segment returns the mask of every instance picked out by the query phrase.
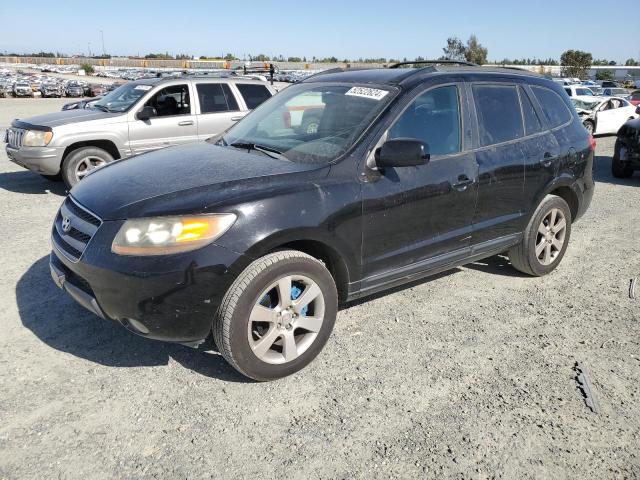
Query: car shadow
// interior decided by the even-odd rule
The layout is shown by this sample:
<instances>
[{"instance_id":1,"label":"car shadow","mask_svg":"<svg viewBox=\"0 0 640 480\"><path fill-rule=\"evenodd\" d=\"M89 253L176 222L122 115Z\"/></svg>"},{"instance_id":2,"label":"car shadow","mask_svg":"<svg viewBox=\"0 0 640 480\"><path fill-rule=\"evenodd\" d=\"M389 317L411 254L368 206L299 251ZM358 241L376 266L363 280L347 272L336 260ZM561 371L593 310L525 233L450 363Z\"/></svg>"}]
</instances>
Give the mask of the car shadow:
<instances>
[{"instance_id":1,"label":"car shadow","mask_svg":"<svg viewBox=\"0 0 640 480\"><path fill-rule=\"evenodd\" d=\"M494 256L479 260L463 266L466 268L489 274L511 277L518 277L525 278L530 276L515 269L511 264L508 257L504 254L494 255Z\"/></svg>"},{"instance_id":2,"label":"car shadow","mask_svg":"<svg viewBox=\"0 0 640 480\"><path fill-rule=\"evenodd\" d=\"M0 173L0 188L17 193L36 194L46 194L51 193L56 195L65 196L67 193L64 183L61 181L51 181L46 179L40 175L29 171L10 172Z\"/></svg>"},{"instance_id":3,"label":"car shadow","mask_svg":"<svg viewBox=\"0 0 640 480\"><path fill-rule=\"evenodd\" d=\"M183 366L205 376L219 379L224 381L248 383L253 381L237 373L217 351L210 338L196 350L182 345L151 340L136 336L114 321L103 320L82 308L54 285L49 272L49 257L46 256L37 261L25 272L16 285L16 297L19 314L23 325L44 343L53 348L104 366L118 368L167 365L171 358Z\"/></svg>"}]
</instances>

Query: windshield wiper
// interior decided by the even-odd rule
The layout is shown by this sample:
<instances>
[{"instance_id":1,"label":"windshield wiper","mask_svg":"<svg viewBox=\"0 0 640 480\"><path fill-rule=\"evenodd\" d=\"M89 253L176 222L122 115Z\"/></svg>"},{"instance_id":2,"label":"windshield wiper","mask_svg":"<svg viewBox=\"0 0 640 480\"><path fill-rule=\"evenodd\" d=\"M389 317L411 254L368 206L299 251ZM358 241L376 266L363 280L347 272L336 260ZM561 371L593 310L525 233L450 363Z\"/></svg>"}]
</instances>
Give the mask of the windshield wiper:
<instances>
[{"instance_id":1,"label":"windshield wiper","mask_svg":"<svg viewBox=\"0 0 640 480\"><path fill-rule=\"evenodd\" d=\"M271 147L266 146L253 143L243 142L236 142L228 145L235 148L251 150L255 150L265 154L271 158L280 159L286 158L283 153Z\"/></svg>"}]
</instances>

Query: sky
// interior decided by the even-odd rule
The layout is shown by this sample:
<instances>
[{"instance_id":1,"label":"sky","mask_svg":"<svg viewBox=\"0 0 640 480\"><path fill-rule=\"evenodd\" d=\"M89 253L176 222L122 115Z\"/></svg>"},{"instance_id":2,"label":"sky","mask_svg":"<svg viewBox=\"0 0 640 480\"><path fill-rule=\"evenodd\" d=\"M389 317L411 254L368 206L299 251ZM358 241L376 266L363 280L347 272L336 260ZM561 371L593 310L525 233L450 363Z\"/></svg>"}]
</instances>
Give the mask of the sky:
<instances>
[{"instance_id":1,"label":"sky","mask_svg":"<svg viewBox=\"0 0 640 480\"><path fill-rule=\"evenodd\" d=\"M213 56L230 53L240 57L259 54L307 57L370 58L439 57L448 37L457 36L465 41L473 33L488 50L489 60L533 57L558 59L567 48L590 51L594 57L624 62L627 58L640 58L640 8L616 9L615 21L603 21L603 0L524 1L454 0L433 2L426 0L313 0L281 0L277 1L235 0L220 1L168 0L143 1L139 0L94 2L67 0L57 2L29 0L28 13L23 10L9 22L3 20L0 32L0 51L23 53L39 51L58 51L70 54L102 53L102 30L106 53L116 56L163 52ZM0 0L0 12L9 12L17 6L14 1Z\"/></svg>"}]
</instances>

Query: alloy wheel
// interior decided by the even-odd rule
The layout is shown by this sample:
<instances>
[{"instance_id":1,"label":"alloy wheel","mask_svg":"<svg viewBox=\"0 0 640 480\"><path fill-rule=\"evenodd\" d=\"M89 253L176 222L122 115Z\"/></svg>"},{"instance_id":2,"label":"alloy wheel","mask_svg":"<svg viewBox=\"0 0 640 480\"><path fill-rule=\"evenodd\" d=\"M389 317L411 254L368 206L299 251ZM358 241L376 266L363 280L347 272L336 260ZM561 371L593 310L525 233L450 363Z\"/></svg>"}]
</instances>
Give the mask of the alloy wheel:
<instances>
[{"instance_id":1,"label":"alloy wheel","mask_svg":"<svg viewBox=\"0 0 640 480\"><path fill-rule=\"evenodd\" d=\"M562 211L557 208L552 208L543 218L538 228L536 241L535 254L540 264L546 266L551 264L557 259L561 252L565 242L567 227L566 219Z\"/></svg>"},{"instance_id":2,"label":"alloy wheel","mask_svg":"<svg viewBox=\"0 0 640 480\"><path fill-rule=\"evenodd\" d=\"M300 356L313 344L323 324L325 309L324 297L317 283L305 276L291 275L280 278L263 291L250 313L248 324L248 340L253 353L262 361L272 364L281 364L291 362Z\"/></svg>"},{"instance_id":3,"label":"alloy wheel","mask_svg":"<svg viewBox=\"0 0 640 480\"><path fill-rule=\"evenodd\" d=\"M99 157L95 156L87 156L80 160L76 166L75 171L76 179L79 181L83 179L88 173L97 168L104 166L107 162L103 159Z\"/></svg>"}]
</instances>

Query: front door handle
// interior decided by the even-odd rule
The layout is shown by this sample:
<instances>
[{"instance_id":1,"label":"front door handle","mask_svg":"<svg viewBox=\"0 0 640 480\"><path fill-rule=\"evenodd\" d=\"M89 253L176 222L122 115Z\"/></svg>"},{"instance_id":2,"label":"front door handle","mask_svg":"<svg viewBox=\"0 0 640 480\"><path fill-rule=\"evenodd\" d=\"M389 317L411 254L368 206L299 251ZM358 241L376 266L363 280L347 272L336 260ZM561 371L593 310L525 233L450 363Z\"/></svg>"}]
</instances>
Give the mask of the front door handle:
<instances>
[{"instance_id":1,"label":"front door handle","mask_svg":"<svg viewBox=\"0 0 640 480\"><path fill-rule=\"evenodd\" d=\"M194 121L190 120L186 120L188 121L181 121L177 124L180 126L189 126L194 124Z\"/></svg>"},{"instance_id":2,"label":"front door handle","mask_svg":"<svg viewBox=\"0 0 640 480\"><path fill-rule=\"evenodd\" d=\"M470 185L474 183L474 181L464 174L458 176L458 182L453 184L453 186L456 190L461 191L465 191L468 187Z\"/></svg>"},{"instance_id":3,"label":"front door handle","mask_svg":"<svg viewBox=\"0 0 640 480\"><path fill-rule=\"evenodd\" d=\"M234 116L236 117L231 117L230 121L236 122L242 119L244 117L242 116Z\"/></svg>"},{"instance_id":4,"label":"front door handle","mask_svg":"<svg viewBox=\"0 0 640 480\"><path fill-rule=\"evenodd\" d=\"M547 167L551 166L553 162L557 157L558 156L555 156L549 152L545 152L544 156L540 162L542 166Z\"/></svg>"}]
</instances>

